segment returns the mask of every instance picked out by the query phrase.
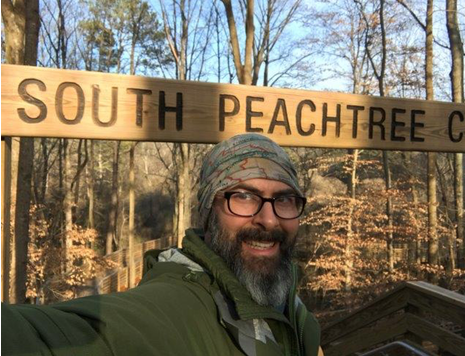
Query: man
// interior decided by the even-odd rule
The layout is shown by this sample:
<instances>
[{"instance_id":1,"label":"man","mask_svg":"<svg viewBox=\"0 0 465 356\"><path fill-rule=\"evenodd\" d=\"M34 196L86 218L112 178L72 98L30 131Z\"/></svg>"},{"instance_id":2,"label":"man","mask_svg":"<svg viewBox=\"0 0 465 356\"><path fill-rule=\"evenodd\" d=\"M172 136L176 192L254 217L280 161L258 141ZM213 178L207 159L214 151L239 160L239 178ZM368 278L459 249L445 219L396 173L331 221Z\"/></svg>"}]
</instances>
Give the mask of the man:
<instances>
[{"instance_id":1,"label":"man","mask_svg":"<svg viewBox=\"0 0 465 356\"><path fill-rule=\"evenodd\" d=\"M199 197L199 209L203 230L187 230L182 250L150 251L145 256L144 276L139 286L126 292L78 299L49 306L22 305L2 307L2 355L252 355L318 355L320 333L318 323L296 296L296 267L290 262L298 228L298 218L305 207L305 199L299 187L295 170L287 154L277 145L266 137L254 134L246 134L233 137L215 146L207 156L201 169Z\"/></svg>"}]
</instances>

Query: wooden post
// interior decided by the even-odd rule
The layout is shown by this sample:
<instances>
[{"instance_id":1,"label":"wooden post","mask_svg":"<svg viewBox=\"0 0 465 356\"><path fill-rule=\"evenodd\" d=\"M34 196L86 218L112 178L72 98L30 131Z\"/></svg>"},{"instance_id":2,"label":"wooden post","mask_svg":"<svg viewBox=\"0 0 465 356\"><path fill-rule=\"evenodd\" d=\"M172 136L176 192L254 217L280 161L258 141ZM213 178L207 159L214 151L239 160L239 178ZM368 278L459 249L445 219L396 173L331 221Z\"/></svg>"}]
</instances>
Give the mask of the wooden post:
<instances>
[{"instance_id":1,"label":"wooden post","mask_svg":"<svg viewBox=\"0 0 465 356\"><path fill-rule=\"evenodd\" d=\"M11 176L11 137L2 137L1 144L1 179L2 183L1 190L1 217L2 221L1 230L1 247L2 245L1 259L2 263L1 268L1 278L2 282L1 293L1 298L2 302L7 303L9 302L9 288L10 254L10 220Z\"/></svg>"}]
</instances>

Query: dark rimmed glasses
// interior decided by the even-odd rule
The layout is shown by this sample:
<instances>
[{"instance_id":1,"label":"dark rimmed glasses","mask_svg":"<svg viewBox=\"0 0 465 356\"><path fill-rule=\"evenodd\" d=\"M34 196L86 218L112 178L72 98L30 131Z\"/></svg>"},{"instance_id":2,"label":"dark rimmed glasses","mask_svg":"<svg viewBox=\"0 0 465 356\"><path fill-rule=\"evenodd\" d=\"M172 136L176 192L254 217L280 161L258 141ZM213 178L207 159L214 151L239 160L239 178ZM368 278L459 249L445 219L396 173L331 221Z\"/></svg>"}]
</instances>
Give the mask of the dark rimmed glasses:
<instances>
[{"instance_id":1,"label":"dark rimmed glasses","mask_svg":"<svg viewBox=\"0 0 465 356\"><path fill-rule=\"evenodd\" d=\"M233 214L242 217L252 217L258 214L266 202L270 202L272 206L274 214L279 218L289 220L298 218L303 212L307 198L295 195L283 195L273 198L265 198L257 194L249 192L230 191L223 193L227 201L229 211Z\"/></svg>"}]
</instances>

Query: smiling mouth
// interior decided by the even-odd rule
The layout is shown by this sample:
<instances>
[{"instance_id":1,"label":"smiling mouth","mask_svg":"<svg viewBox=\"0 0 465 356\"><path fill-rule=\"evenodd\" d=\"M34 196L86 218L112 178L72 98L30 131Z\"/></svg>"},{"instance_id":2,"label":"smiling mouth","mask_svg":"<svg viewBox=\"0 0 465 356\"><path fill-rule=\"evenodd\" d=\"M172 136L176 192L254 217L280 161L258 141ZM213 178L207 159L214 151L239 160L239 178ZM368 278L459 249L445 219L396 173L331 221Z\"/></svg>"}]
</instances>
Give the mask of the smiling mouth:
<instances>
[{"instance_id":1,"label":"smiling mouth","mask_svg":"<svg viewBox=\"0 0 465 356\"><path fill-rule=\"evenodd\" d=\"M276 242L264 242L250 241L246 241L245 244L246 244L252 248L254 249L261 250L266 250L271 248L275 246Z\"/></svg>"}]
</instances>

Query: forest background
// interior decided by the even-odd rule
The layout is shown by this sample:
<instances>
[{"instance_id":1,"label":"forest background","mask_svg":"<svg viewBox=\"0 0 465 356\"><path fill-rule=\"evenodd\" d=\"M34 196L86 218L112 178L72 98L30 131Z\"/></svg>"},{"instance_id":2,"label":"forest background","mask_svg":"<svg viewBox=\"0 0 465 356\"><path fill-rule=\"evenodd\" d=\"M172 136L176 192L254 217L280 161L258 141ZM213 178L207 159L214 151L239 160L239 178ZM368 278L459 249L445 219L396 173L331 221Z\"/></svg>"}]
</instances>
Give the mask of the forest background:
<instances>
[{"instance_id":1,"label":"forest background","mask_svg":"<svg viewBox=\"0 0 465 356\"><path fill-rule=\"evenodd\" d=\"M463 102L463 38L465 30L465 4L456 0L327 0L323 1L253 0L177 0L171 1L115 0L2 0L2 63L19 64L177 79L344 92L369 95ZM304 273L300 292L307 304L323 322L344 314L405 280L425 280L465 294L464 193L463 154L296 148L286 148L295 164L308 202L301 224L295 258ZM39 138L20 138L12 142L11 264L9 298L10 302L43 304L76 297L91 279L117 267L104 256L126 247L131 235L139 242L172 236L180 243L186 228L197 225L196 199L199 166L210 145L148 142L141 143Z\"/></svg>"}]
</instances>

